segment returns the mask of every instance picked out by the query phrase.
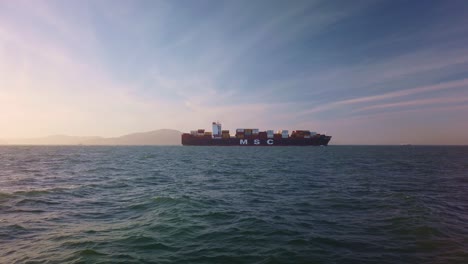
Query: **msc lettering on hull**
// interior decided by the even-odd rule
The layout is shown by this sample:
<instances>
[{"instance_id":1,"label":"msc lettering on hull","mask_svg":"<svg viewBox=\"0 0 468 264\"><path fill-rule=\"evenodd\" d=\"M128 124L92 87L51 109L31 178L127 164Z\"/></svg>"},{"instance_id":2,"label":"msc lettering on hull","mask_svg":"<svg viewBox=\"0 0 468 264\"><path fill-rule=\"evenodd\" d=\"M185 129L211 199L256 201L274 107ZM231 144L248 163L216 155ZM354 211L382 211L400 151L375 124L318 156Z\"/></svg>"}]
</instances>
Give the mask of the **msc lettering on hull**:
<instances>
[{"instance_id":1,"label":"msc lettering on hull","mask_svg":"<svg viewBox=\"0 0 468 264\"><path fill-rule=\"evenodd\" d=\"M248 139L240 139L240 145L248 145ZM273 139L269 139L265 142L269 145L273 145L274 144L274 140ZM261 143L262 142L258 139L254 139L253 144L256 145L260 145Z\"/></svg>"}]
</instances>

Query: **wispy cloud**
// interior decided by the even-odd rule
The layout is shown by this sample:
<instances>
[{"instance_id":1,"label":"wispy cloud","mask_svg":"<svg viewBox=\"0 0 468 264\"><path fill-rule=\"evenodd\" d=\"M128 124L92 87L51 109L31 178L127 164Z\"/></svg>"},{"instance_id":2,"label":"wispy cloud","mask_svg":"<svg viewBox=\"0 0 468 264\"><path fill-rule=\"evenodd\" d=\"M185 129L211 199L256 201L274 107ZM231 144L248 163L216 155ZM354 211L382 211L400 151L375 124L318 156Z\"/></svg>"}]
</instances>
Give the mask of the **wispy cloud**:
<instances>
[{"instance_id":1,"label":"wispy cloud","mask_svg":"<svg viewBox=\"0 0 468 264\"><path fill-rule=\"evenodd\" d=\"M438 98L424 99L405 101L393 103L378 104L374 105L368 106L363 107L356 110L353 112L359 112L372 110L392 108L411 107L417 106L432 105L448 104L468 102L468 97L451 97L447 98Z\"/></svg>"},{"instance_id":2,"label":"wispy cloud","mask_svg":"<svg viewBox=\"0 0 468 264\"><path fill-rule=\"evenodd\" d=\"M372 102L397 98L411 95L421 93L429 92L461 87L468 86L468 78L460 80L431 85L402 90L397 91L393 92L385 93L378 95L374 95L357 98L339 101L334 103L334 105L346 105L360 103L368 102Z\"/></svg>"},{"instance_id":3,"label":"wispy cloud","mask_svg":"<svg viewBox=\"0 0 468 264\"><path fill-rule=\"evenodd\" d=\"M451 89L458 88L468 87L468 79L461 79L463 80L449 81L431 85L427 85L413 88L406 89L374 95L365 96L349 99L331 102L314 107L301 113L301 114L306 115L339 108L344 106L355 105L363 104L395 99L412 95L445 90Z\"/></svg>"}]
</instances>

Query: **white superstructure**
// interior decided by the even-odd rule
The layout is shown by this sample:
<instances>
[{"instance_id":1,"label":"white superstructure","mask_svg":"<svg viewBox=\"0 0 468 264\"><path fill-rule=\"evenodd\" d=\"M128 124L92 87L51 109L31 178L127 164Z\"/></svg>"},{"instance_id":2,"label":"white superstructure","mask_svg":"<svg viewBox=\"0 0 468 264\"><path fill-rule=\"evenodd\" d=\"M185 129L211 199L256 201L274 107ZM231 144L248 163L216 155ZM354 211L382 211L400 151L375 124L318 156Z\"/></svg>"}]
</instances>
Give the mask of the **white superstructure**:
<instances>
[{"instance_id":1,"label":"white superstructure","mask_svg":"<svg viewBox=\"0 0 468 264\"><path fill-rule=\"evenodd\" d=\"M213 138L221 138L222 127L221 123L217 122L213 122L212 125L212 134Z\"/></svg>"}]
</instances>

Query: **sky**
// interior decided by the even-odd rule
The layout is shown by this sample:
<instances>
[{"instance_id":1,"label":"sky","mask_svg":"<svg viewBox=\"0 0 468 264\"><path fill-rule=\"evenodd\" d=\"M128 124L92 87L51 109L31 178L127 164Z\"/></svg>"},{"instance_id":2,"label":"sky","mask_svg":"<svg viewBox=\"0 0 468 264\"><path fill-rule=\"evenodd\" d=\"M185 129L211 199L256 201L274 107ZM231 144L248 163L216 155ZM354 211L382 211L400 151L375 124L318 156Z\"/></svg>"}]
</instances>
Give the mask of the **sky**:
<instances>
[{"instance_id":1,"label":"sky","mask_svg":"<svg viewBox=\"0 0 468 264\"><path fill-rule=\"evenodd\" d=\"M225 129L247 128L272 129L306 129L331 135L333 144L468 144L468 6L468 1L417 0L321 1L256 1L182 0L160 1L12 1L0 0L0 138L37 137L58 134L82 136L114 136L165 128L171 128L186 132L199 128L210 128L212 121L219 120Z\"/></svg>"}]
</instances>

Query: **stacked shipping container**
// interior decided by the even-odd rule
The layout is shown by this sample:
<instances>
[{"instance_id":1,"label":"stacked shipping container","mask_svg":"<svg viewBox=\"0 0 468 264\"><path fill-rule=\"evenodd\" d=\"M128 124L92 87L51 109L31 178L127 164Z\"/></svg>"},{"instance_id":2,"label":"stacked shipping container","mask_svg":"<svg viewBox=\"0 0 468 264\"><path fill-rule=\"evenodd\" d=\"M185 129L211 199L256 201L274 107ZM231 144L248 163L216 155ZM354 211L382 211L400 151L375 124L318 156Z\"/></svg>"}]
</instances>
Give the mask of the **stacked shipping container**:
<instances>
[{"instance_id":1,"label":"stacked shipping container","mask_svg":"<svg viewBox=\"0 0 468 264\"><path fill-rule=\"evenodd\" d=\"M275 139L275 140L292 138L295 139L303 139L318 138L322 135L316 133L309 130L296 130L292 132L291 136L289 136L288 130L279 130L275 134L273 130L259 131L259 129L241 128L236 130L236 135L232 138L243 139L259 139L264 140L271 139ZM213 122L213 130L217 133L205 131L205 129L201 129L195 130L190 131L190 135L197 137L210 138L227 139L231 139L230 130L221 130L221 124L218 122Z\"/></svg>"},{"instance_id":2,"label":"stacked shipping container","mask_svg":"<svg viewBox=\"0 0 468 264\"><path fill-rule=\"evenodd\" d=\"M235 145L280 146L286 146L297 145L302 146L311 145L316 146L323 145L327 145L331 138L331 136L323 135L307 130L296 130L289 134L288 130L279 130L275 134L273 130L259 131L259 129L245 128L236 129L235 135L232 138L228 130L221 130L221 124L218 122L213 122L213 132L209 132L204 129L193 130L189 133L184 133L182 136L182 145L199 145L203 146L210 145L224 145L231 146Z\"/></svg>"}]
</instances>

